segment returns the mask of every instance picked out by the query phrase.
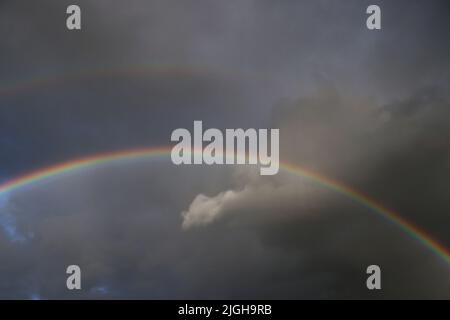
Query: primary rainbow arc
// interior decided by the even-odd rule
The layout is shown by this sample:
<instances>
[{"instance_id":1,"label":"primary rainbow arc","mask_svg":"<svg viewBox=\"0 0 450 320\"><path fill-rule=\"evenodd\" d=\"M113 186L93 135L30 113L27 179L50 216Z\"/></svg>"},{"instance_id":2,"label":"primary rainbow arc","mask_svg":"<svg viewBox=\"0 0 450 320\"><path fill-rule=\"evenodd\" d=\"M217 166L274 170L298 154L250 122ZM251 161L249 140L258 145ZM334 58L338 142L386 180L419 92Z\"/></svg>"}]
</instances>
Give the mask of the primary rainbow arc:
<instances>
[{"instance_id":1,"label":"primary rainbow arc","mask_svg":"<svg viewBox=\"0 0 450 320\"><path fill-rule=\"evenodd\" d=\"M286 162L280 162L281 169L291 174L307 179L336 192L341 194L366 207L396 225L407 234L418 241L427 248L450 265L450 254L449 250L422 230L407 220L397 213L385 207L373 199L366 195L343 184L321 175L315 172L304 169L297 165ZM6 194L65 173L105 164L117 161L124 161L133 159L162 157L170 154L171 146L158 146L160 147L126 150L108 153L103 153L85 157L43 168L7 181L0 185L0 194Z\"/></svg>"}]
</instances>

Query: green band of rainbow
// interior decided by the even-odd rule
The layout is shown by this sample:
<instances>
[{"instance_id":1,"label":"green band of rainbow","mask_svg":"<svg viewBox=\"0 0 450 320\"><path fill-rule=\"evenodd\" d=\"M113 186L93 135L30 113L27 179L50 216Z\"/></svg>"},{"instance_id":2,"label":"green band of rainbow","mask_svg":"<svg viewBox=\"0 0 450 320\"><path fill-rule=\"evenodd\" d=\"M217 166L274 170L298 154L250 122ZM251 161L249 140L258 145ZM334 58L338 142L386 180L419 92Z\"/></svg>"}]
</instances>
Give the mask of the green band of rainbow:
<instances>
[{"instance_id":1,"label":"green band of rainbow","mask_svg":"<svg viewBox=\"0 0 450 320\"><path fill-rule=\"evenodd\" d=\"M397 213L387 208L368 196L341 183L291 163L281 162L279 167L286 172L307 179L311 181L345 196L360 204L396 225L407 234L416 240L450 265L450 254L449 250L423 231L402 217ZM171 150L171 146L161 146L161 147L127 150L109 153L104 153L77 159L52 166L46 167L10 180L0 184L0 195L14 191L19 189L51 178L59 175L90 167L114 162L134 159L162 157L170 154Z\"/></svg>"}]
</instances>

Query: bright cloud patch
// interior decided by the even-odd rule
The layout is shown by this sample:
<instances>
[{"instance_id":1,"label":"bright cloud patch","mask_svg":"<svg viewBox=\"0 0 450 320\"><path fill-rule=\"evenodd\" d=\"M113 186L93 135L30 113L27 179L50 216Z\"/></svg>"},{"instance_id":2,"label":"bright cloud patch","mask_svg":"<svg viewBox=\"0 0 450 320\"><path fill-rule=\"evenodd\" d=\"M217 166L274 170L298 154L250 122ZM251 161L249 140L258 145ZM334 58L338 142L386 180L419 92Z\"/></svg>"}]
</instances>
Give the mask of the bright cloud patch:
<instances>
[{"instance_id":1,"label":"bright cloud patch","mask_svg":"<svg viewBox=\"0 0 450 320\"><path fill-rule=\"evenodd\" d=\"M216 197L209 197L202 194L197 195L189 207L187 211L182 212L183 222L182 226L184 229L188 229L194 226L203 226L208 224L214 221L221 216L224 212L224 207L227 203L232 202L238 197L238 193L231 190L219 193Z\"/></svg>"}]
</instances>

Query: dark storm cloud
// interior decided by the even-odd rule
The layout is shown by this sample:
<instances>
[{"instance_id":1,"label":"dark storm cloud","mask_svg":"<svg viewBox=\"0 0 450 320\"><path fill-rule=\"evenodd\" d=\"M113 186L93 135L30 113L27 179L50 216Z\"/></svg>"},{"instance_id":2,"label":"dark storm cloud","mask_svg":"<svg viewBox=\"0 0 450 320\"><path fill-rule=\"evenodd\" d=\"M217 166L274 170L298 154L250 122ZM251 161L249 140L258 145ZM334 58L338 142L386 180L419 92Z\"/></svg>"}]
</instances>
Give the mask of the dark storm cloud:
<instances>
[{"instance_id":1,"label":"dark storm cloud","mask_svg":"<svg viewBox=\"0 0 450 320\"><path fill-rule=\"evenodd\" d=\"M0 84L7 89L43 76L101 70L123 71L69 77L25 91L0 95L0 174L5 177L37 167L86 154L132 147L168 144L171 130L181 127L190 128L193 120L203 120L208 127L278 127L281 133L281 159L301 164L357 188L397 211L449 246L448 225L449 128L449 13L447 1L375 1L382 6L383 30L375 32L365 29L365 8L373 1L126 1L78 1L82 8L83 32L65 31L65 1L5 1L0 4ZM74 174L9 195L1 195L0 270L0 296L7 298L99 298L103 297L176 298L363 298L450 297L448 266L399 231L360 206L330 192L284 175L265 180L245 170L232 174L227 168L186 168L148 162L111 165ZM365 289L365 266L379 263L383 271L383 292L375 295ZM81 264L84 290L78 294L65 290L65 267L70 264ZM218 212L217 219L183 227L183 213L196 217ZM129 72L129 65L167 65L150 73Z\"/></svg>"},{"instance_id":2,"label":"dark storm cloud","mask_svg":"<svg viewBox=\"0 0 450 320\"><path fill-rule=\"evenodd\" d=\"M447 138L450 134L448 123L450 99L446 88L424 88L413 93L411 97L382 106L373 105L370 101L361 101L339 95L334 91L319 91L317 96L307 99L301 99L289 106L282 107L274 118L274 126L278 126L285 133L281 142L281 154L286 158L355 186L378 199L389 207L399 210L431 231L446 244L450 243L446 229L448 214L448 190L445 186L449 172L450 146Z\"/></svg>"},{"instance_id":3,"label":"dark storm cloud","mask_svg":"<svg viewBox=\"0 0 450 320\"><path fill-rule=\"evenodd\" d=\"M448 190L445 186L449 173L450 145L446 137L450 136L447 122L450 103L447 92L436 88L425 88L408 99L380 107L338 95L335 91L321 91L315 96L304 99L275 111L274 126L285 132L281 141L281 158L304 166L346 182L399 212L406 218L421 227L448 247L450 243L448 235L449 215ZM277 247L293 257L303 257L298 273L299 279L310 277L310 273L327 275L328 283L315 282L312 286L324 289L315 297L374 297L363 287L363 276L359 270L377 260L385 269L388 279L380 298L444 298L450 295L449 272L445 263L407 236L369 211L322 191L311 192L297 183L277 185L261 179L257 184L252 177L249 183L230 189L226 189L213 196L198 195L183 214L185 228L194 229L223 221L231 229L240 224L257 233L265 248ZM404 283L409 283L407 291ZM300 294L300 290L290 294Z\"/></svg>"}]
</instances>

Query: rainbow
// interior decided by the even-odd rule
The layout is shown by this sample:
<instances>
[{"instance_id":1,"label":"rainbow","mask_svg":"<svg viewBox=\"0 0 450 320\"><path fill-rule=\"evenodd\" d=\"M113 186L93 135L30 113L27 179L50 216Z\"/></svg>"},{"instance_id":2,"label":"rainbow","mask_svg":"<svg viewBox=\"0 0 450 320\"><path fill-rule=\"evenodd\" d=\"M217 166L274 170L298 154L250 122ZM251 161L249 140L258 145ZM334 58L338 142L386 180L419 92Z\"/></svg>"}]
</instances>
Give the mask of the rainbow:
<instances>
[{"instance_id":1,"label":"rainbow","mask_svg":"<svg viewBox=\"0 0 450 320\"><path fill-rule=\"evenodd\" d=\"M363 206L399 227L405 233L420 243L440 258L450 265L450 254L449 250L422 230L395 212L387 208L368 196L341 183L324 176L291 163L285 162L281 162L280 167L283 171L308 180L328 189L332 190L346 197ZM61 175L84 169L116 162L138 159L165 157L169 155L171 151L171 146L160 146L160 147L125 150L107 153L98 154L70 161L39 169L30 173L23 175L0 184L0 195L12 192L22 188L29 187L37 183L42 182Z\"/></svg>"},{"instance_id":2,"label":"rainbow","mask_svg":"<svg viewBox=\"0 0 450 320\"><path fill-rule=\"evenodd\" d=\"M210 70L208 67L200 65L183 65L159 64L153 65L126 65L89 68L82 70L68 71L64 73L54 74L47 74L36 76L30 79L24 79L4 85L0 86L0 96L12 96L34 91L44 87L54 86L69 81L73 81L82 80L88 78L97 78L99 79L111 77L135 77L152 75L166 77L185 77L189 76L206 77L212 77L220 75L226 79L231 78L234 73L229 70Z\"/></svg>"}]
</instances>

